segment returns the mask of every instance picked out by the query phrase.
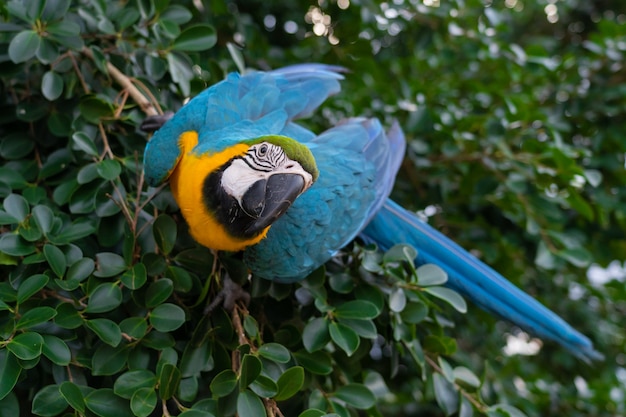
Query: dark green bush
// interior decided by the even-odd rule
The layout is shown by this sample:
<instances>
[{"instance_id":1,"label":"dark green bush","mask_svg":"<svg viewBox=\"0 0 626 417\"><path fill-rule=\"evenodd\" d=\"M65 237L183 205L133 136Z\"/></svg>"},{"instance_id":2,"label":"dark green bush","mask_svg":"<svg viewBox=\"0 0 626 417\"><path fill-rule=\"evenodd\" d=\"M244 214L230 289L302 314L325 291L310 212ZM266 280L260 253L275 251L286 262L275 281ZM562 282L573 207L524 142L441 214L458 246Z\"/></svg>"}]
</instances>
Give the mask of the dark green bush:
<instances>
[{"instance_id":1,"label":"dark green bush","mask_svg":"<svg viewBox=\"0 0 626 417\"><path fill-rule=\"evenodd\" d=\"M584 275L589 265L622 262L613 277L622 279L626 241L625 144L626 120L626 18L618 3L506 1L504 5L473 1L388 2L325 1L302 3L140 0L128 2L49 0L13 1L0 5L0 106L0 197L0 416L84 416L300 416L509 415L613 416L625 413L626 388L623 321L626 292L620 279L593 284ZM401 245L384 254L355 242L301 284L281 285L249 277L237 255L216 255L192 242L167 187L147 188L142 177L142 153L148 136L137 128L146 115L179 108L183 101L235 70L266 69L309 60L343 65L350 69L342 92L306 123L318 131L345 116L362 114L401 122L411 143L394 198L429 215L431 222L588 334L607 358L606 362L586 367L557 346L546 343L535 357L503 353L507 335L517 331L469 305L453 292L441 291L439 269L412 265L412 249ZM251 303L228 312L220 307L204 311L219 291L224 270L252 294Z\"/></svg>"}]
</instances>

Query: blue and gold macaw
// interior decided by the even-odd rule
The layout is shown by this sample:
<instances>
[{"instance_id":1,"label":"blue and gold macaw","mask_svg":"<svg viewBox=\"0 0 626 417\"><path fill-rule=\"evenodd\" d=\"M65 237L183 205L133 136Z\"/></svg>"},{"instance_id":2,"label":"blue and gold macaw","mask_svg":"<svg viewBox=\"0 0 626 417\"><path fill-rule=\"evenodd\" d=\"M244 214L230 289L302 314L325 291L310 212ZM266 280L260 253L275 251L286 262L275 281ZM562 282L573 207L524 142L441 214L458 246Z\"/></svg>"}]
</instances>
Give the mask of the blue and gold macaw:
<instances>
[{"instance_id":1,"label":"blue and gold macaw","mask_svg":"<svg viewBox=\"0 0 626 417\"><path fill-rule=\"evenodd\" d=\"M156 132L146 148L144 159L146 180L153 187L169 179L173 194L195 240L213 250L244 251L244 261L254 275L281 282L297 282L323 264L358 235L386 250L397 243L406 243L418 248L418 263L436 263L448 273L448 287L460 292L482 308L496 314L541 337L558 342L578 357L587 360L600 358L588 338L576 331L555 314L449 239L388 198L405 151L404 134L396 123L386 134L378 119L350 118L318 135L293 121L310 115L328 96L339 92L343 68L318 64L300 64L268 72L232 73L224 80L204 91L184 106Z\"/></svg>"}]
</instances>

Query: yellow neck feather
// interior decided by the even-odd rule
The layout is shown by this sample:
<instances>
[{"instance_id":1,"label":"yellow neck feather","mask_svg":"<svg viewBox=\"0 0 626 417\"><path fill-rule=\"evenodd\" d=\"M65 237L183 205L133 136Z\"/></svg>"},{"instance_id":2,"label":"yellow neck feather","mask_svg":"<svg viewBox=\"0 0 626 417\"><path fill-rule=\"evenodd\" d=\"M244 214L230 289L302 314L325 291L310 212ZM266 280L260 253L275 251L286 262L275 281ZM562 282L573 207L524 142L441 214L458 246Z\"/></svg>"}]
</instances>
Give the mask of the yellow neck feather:
<instances>
[{"instance_id":1,"label":"yellow neck feather","mask_svg":"<svg viewBox=\"0 0 626 417\"><path fill-rule=\"evenodd\" d=\"M217 250L236 251L242 250L246 247L257 243L264 238L269 228L267 228L257 237L247 240L236 238L229 234L207 209L203 201L202 190L205 178L235 156L244 154L250 146L243 144L238 144L218 153L198 155L192 151L198 142L198 132L190 131L182 134L178 142L181 149L181 158L170 177L170 185L174 196L189 227L192 237L201 244L209 248Z\"/></svg>"}]
</instances>

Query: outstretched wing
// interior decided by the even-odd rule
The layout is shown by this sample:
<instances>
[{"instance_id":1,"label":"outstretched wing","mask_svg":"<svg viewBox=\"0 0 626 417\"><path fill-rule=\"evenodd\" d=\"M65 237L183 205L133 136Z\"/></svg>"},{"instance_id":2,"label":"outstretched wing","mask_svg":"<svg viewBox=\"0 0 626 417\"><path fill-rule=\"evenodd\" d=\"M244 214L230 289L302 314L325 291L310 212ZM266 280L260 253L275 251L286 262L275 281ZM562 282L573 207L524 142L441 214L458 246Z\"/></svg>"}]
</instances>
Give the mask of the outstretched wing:
<instances>
[{"instance_id":1,"label":"outstretched wing","mask_svg":"<svg viewBox=\"0 0 626 417\"><path fill-rule=\"evenodd\" d=\"M296 119L308 116L329 96L340 91L339 81L343 78L341 74L344 70L340 67L317 64L301 64L269 72L250 72L243 76L236 73L229 74L226 79L204 91L179 110L174 117L164 124L154 135L146 147L144 158L146 179L150 185L156 185L167 179L180 158L179 138L184 132L195 131L199 133L199 143L194 151L198 153L212 153L223 149L239 141L270 134L280 134L302 141L309 141L316 135L292 122Z\"/></svg>"}]
</instances>

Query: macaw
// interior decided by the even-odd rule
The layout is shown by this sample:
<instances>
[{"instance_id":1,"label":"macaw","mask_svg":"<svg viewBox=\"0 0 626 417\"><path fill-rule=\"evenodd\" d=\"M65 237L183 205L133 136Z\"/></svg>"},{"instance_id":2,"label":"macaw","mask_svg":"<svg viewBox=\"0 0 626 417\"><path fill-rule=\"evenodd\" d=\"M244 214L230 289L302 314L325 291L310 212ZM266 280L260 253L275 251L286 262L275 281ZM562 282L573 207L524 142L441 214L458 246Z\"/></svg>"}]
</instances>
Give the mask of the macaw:
<instances>
[{"instance_id":1,"label":"macaw","mask_svg":"<svg viewBox=\"0 0 626 417\"><path fill-rule=\"evenodd\" d=\"M267 72L232 73L191 100L157 130L146 146L144 158L145 177L149 185L156 186L169 179L172 192L195 240L212 250L243 251L243 260L253 275L280 282L294 282L303 279L358 236L386 250L398 243L408 243L418 250L418 263L435 263L448 272L447 286L463 294L480 307L507 320L540 337L555 341L583 360L599 359L603 356L595 351L589 339L575 330L554 313L448 238L388 198L405 151L405 137L397 122L386 133L377 118L351 117L318 135L294 121L309 116L330 96L339 92L345 70L341 67L318 64L299 64Z\"/></svg>"}]
</instances>

